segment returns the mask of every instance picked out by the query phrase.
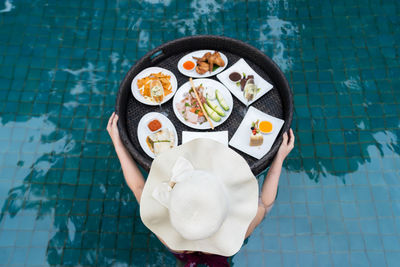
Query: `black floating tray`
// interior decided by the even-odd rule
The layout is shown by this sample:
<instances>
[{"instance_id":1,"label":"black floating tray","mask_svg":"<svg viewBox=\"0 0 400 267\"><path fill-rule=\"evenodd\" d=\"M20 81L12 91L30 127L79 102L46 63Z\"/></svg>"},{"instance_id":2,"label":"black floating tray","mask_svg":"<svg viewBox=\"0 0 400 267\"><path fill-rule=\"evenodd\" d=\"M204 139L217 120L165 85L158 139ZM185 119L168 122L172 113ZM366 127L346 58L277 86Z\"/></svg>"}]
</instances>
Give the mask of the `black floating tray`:
<instances>
[{"instance_id":1,"label":"black floating tray","mask_svg":"<svg viewBox=\"0 0 400 267\"><path fill-rule=\"evenodd\" d=\"M160 107L145 105L137 101L131 93L131 82L138 73L148 67L157 66L167 69L174 73L178 82L178 88L188 81L188 77L181 74L176 67L180 58L193 51L207 49L220 51L228 57L228 68L242 58L261 76L275 87L251 105L272 116L283 119L285 122L278 136L271 149L262 159L258 160L240 151L234 149L246 159L255 175L260 173L269 166L281 143L283 132L288 131L292 122L293 108L292 92L284 75L277 65L267 56L257 49L241 41L225 37L205 35L200 35L178 39L164 44L149 52L130 69L120 86L116 103L116 111L120 118L118 125L121 138L134 159L148 171L151 167L152 159L146 155L140 146L137 136L137 126L142 116L149 112L160 112ZM233 96L233 111L229 118L221 125L215 128L216 131L228 130L230 139L240 124L247 110L246 106ZM181 123L176 117L173 111L172 99L163 105L161 110L171 121L175 125L178 135L178 143L181 144L182 131L201 131L189 127ZM208 78L217 80L216 75Z\"/></svg>"}]
</instances>

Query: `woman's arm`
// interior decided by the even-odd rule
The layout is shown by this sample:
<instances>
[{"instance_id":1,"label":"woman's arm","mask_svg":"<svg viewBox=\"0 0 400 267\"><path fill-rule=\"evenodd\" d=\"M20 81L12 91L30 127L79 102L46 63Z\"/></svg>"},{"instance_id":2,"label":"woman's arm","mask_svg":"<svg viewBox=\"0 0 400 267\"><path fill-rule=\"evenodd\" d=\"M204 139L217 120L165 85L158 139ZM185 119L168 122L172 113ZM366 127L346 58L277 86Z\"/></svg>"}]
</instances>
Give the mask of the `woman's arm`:
<instances>
[{"instance_id":1,"label":"woman's arm","mask_svg":"<svg viewBox=\"0 0 400 267\"><path fill-rule=\"evenodd\" d=\"M129 153L126 148L123 144L120 138L118 129L117 125L118 119L118 115L114 112L110 118L107 126L107 130L112 140L118 157L120 161L124 176L127 184L134 194L139 204L140 202L141 196L145 182L144 178L136 164Z\"/></svg>"},{"instance_id":2,"label":"woman's arm","mask_svg":"<svg viewBox=\"0 0 400 267\"><path fill-rule=\"evenodd\" d=\"M254 219L250 224L246 233L246 239L261 222L265 216L270 210L272 207L276 197L279 180L284 160L293 148L295 139L292 129L290 129L290 139L287 133L283 133L283 140L281 145L275 158L272 163L267 175L262 186L260 200L257 213Z\"/></svg>"}]
</instances>

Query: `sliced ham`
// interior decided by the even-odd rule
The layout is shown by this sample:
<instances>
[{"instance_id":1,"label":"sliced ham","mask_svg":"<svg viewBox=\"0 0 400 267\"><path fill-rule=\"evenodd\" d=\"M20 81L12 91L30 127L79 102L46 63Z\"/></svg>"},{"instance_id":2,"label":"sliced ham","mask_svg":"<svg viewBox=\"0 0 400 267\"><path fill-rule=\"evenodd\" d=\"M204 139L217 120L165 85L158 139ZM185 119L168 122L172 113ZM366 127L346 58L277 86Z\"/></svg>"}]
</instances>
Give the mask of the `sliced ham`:
<instances>
[{"instance_id":1,"label":"sliced ham","mask_svg":"<svg viewBox=\"0 0 400 267\"><path fill-rule=\"evenodd\" d=\"M185 110L185 103L181 102L177 103L176 102L176 106L177 110L181 113Z\"/></svg>"},{"instance_id":2,"label":"sliced ham","mask_svg":"<svg viewBox=\"0 0 400 267\"><path fill-rule=\"evenodd\" d=\"M198 115L189 111L190 112L186 112L186 119L190 122L194 124L197 124L198 116Z\"/></svg>"}]
</instances>

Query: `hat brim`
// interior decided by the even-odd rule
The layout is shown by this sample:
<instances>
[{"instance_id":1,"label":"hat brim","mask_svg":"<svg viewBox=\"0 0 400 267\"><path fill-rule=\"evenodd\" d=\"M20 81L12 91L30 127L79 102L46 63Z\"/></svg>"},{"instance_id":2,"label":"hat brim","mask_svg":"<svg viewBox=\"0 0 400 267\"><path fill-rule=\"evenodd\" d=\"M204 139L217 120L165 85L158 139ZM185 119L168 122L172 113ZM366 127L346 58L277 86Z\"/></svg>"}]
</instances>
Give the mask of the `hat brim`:
<instances>
[{"instance_id":1,"label":"hat brim","mask_svg":"<svg viewBox=\"0 0 400 267\"><path fill-rule=\"evenodd\" d=\"M242 245L249 225L256 215L258 204L258 184L256 179L247 163L239 154L218 142L207 139L197 139L174 148L159 155L153 162L146 182L142 194L140 208L140 213L142 221L151 231L164 240L170 249L175 250L198 251L210 253L225 256L231 256L238 252ZM172 169L177 159L181 156L189 160L195 169L200 170L204 170L218 176L226 187L229 198L229 209L228 214L224 222L218 231L213 235L206 239L193 241L184 239L174 228L171 224L169 217L169 210L152 197L152 193L158 184L164 182L168 182L172 174Z\"/></svg>"}]
</instances>

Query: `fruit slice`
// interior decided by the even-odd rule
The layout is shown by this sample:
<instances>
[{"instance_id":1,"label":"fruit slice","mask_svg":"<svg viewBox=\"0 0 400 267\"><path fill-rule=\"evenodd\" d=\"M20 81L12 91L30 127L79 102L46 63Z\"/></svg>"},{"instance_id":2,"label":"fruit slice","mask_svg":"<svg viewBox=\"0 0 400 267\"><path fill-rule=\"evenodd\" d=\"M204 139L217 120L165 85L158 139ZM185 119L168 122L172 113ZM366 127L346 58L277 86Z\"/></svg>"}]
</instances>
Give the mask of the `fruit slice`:
<instances>
[{"instance_id":1,"label":"fruit slice","mask_svg":"<svg viewBox=\"0 0 400 267\"><path fill-rule=\"evenodd\" d=\"M204 103L203 106L206 112L210 118L216 122L218 122L222 119L221 118L207 103Z\"/></svg>"},{"instance_id":2,"label":"fruit slice","mask_svg":"<svg viewBox=\"0 0 400 267\"><path fill-rule=\"evenodd\" d=\"M229 107L226 103L225 100L222 95L218 90L215 91L216 97L217 99L222 108L226 111L230 110L229 109Z\"/></svg>"},{"instance_id":3,"label":"fruit slice","mask_svg":"<svg viewBox=\"0 0 400 267\"><path fill-rule=\"evenodd\" d=\"M211 101L207 96L206 101L209 107L211 107L217 114L221 116L225 116L225 112L218 106L212 102Z\"/></svg>"}]
</instances>

